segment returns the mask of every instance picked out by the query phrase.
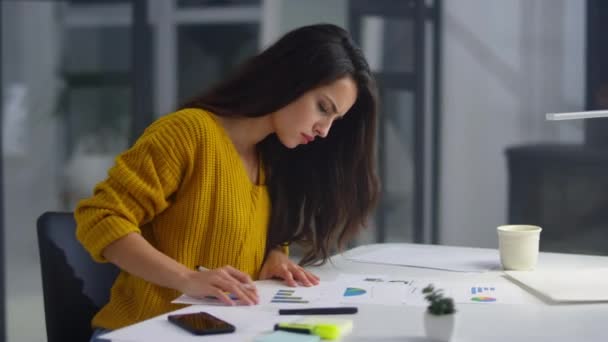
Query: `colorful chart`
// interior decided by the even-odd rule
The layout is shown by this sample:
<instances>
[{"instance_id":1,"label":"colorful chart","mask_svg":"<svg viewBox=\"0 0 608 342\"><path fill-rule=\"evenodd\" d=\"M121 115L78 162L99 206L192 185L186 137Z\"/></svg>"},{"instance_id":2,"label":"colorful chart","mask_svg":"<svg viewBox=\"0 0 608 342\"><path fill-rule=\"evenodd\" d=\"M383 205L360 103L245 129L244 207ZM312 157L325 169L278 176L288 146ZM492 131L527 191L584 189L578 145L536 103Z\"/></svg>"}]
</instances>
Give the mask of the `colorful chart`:
<instances>
[{"instance_id":1,"label":"colorful chart","mask_svg":"<svg viewBox=\"0 0 608 342\"><path fill-rule=\"evenodd\" d=\"M367 291L363 289L359 288L357 288L347 287L344 293L344 297L360 296L361 295L365 294Z\"/></svg>"},{"instance_id":2,"label":"colorful chart","mask_svg":"<svg viewBox=\"0 0 608 342\"><path fill-rule=\"evenodd\" d=\"M476 294L491 292L495 292L495 288L493 287L471 287L471 294L475 295Z\"/></svg>"},{"instance_id":3,"label":"colorful chart","mask_svg":"<svg viewBox=\"0 0 608 342\"><path fill-rule=\"evenodd\" d=\"M472 296L471 301L476 302L495 302L497 298L485 296L476 296L478 297L473 297Z\"/></svg>"},{"instance_id":4,"label":"colorful chart","mask_svg":"<svg viewBox=\"0 0 608 342\"><path fill-rule=\"evenodd\" d=\"M476 302L495 302L497 299L494 297L486 295L489 293L494 293L496 288L492 287L481 287L477 286L479 287L471 287L470 291L472 295L474 295L475 296L471 297L471 301Z\"/></svg>"},{"instance_id":5,"label":"colorful chart","mask_svg":"<svg viewBox=\"0 0 608 342\"><path fill-rule=\"evenodd\" d=\"M310 302L306 300L305 300L301 297L297 296L294 296L295 292L295 290L278 290L275 294L271 300L272 303L289 303L304 304Z\"/></svg>"}]
</instances>

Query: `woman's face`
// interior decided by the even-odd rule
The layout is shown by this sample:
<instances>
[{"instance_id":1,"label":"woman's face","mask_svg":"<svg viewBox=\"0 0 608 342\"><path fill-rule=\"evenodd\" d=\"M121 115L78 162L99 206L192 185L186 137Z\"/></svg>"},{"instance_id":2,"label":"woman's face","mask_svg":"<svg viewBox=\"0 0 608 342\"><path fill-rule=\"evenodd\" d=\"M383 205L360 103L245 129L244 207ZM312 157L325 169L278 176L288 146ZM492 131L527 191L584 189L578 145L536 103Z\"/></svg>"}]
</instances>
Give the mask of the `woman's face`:
<instances>
[{"instance_id":1,"label":"woman's face","mask_svg":"<svg viewBox=\"0 0 608 342\"><path fill-rule=\"evenodd\" d=\"M332 83L310 90L286 106L273 113L272 118L273 129L282 144L288 148L294 148L301 144L306 144L313 141L317 137L324 137L328 135L333 122L342 118L355 102L357 95L357 85L350 76L338 79Z\"/></svg>"}]
</instances>

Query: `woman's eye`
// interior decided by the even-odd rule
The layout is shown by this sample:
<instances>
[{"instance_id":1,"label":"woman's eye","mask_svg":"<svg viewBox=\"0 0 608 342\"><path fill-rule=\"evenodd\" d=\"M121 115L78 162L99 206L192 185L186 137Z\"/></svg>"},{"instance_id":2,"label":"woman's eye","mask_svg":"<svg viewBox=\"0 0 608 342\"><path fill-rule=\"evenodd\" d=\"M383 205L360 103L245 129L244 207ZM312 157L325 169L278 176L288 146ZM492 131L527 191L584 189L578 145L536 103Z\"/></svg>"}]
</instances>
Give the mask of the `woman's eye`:
<instances>
[{"instance_id":1,"label":"woman's eye","mask_svg":"<svg viewBox=\"0 0 608 342\"><path fill-rule=\"evenodd\" d=\"M326 115L329 114L327 109L323 106L323 104L319 102L317 105L318 105L318 110L322 113Z\"/></svg>"}]
</instances>

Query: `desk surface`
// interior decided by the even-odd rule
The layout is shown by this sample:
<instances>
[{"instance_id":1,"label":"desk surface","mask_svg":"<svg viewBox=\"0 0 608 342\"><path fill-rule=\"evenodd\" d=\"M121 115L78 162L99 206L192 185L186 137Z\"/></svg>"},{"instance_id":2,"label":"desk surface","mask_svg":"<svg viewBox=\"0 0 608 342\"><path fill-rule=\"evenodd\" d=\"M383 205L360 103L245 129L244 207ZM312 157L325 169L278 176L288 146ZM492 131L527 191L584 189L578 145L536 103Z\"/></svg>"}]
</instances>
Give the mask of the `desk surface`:
<instances>
[{"instance_id":1,"label":"desk surface","mask_svg":"<svg viewBox=\"0 0 608 342\"><path fill-rule=\"evenodd\" d=\"M457 304L456 328L453 341L605 341L608 333L608 303L578 304L549 304L522 289L522 293L528 300L526 304ZM352 334L343 339L343 341L425 341L423 327L424 307L414 306L384 306L359 304L359 314L347 316L354 321L354 329ZM410 267L354 262L344 257L401 244L378 244L358 247L342 255L334 256L331 263L311 269L323 279L330 279L341 273L368 274L385 274L403 277L456 281L504 283L509 282L500 271L491 271L480 273L465 273ZM544 270L570 268L608 268L608 257L550 253L540 253L538 269ZM162 332L169 327L164 314L152 319L118 330L107 335L114 341L150 341L150 336L158 337L158 341L165 340ZM429 245L425 247L440 254L446 249L442 246ZM229 341L231 336L205 337L205 340ZM264 311L260 308L248 307L249 314ZM462 253L472 252L476 249L463 247ZM192 306L178 311L194 311Z\"/></svg>"}]
</instances>

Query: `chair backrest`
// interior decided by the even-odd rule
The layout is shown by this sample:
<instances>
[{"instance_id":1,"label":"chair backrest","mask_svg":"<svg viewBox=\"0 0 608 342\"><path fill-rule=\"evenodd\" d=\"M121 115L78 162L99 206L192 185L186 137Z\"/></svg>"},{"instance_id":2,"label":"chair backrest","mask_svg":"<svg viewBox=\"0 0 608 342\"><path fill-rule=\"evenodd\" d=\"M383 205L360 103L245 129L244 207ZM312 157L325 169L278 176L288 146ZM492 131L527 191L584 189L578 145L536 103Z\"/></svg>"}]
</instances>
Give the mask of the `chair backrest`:
<instances>
[{"instance_id":1,"label":"chair backrest","mask_svg":"<svg viewBox=\"0 0 608 342\"><path fill-rule=\"evenodd\" d=\"M75 237L76 224L72 213L66 212L46 212L38 218L37 227L43 290L46 327L48 342L65 341L89 341L92 331L90 324L95 313L108 301L111 287L119 272L118 268L111 264L96 263Z\"/></svg>"}]
</instances>

